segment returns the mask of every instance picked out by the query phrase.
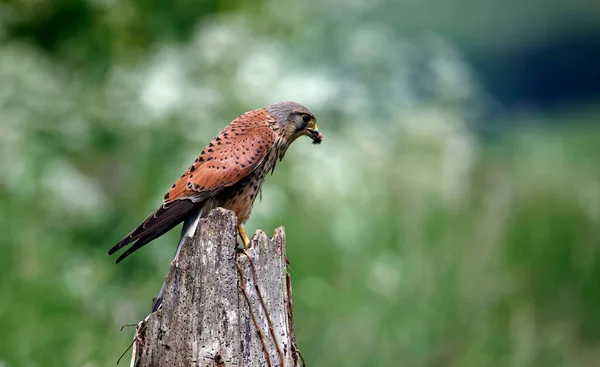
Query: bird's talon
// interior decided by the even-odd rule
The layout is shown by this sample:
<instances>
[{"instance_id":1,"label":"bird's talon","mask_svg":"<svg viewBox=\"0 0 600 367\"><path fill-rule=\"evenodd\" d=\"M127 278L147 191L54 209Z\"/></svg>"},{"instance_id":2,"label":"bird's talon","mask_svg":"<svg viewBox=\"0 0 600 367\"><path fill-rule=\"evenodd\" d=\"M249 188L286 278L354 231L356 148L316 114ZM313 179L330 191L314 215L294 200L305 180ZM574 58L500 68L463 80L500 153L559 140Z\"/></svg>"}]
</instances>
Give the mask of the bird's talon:
<instances>
[{"instance_id":1,"label":"bird's talon","mask_svg":"<svg viewBox=\"0 0 600 367\"><path fill-rule=\"evenodd\" d=\"M242 242L242 244L244 249L248 248L250 241L248 238L242 225L239 225L238 228L239 236Z\"/></svg>"}]
</instances>

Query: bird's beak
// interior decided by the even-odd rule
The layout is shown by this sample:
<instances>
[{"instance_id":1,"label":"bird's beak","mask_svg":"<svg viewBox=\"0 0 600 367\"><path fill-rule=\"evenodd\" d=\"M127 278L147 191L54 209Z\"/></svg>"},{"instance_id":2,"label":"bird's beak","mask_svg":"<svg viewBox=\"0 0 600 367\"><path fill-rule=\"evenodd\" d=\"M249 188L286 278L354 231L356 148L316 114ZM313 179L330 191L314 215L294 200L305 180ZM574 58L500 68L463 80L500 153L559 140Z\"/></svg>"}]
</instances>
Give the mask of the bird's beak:
<instances>
[{"instance_id":1,"label":"bird's beak","mask_svg":"<svg viewBox=\"0 0 600 367\"><path fill-rule=\"evenodd\" d=\"M306 129L306 135L307 135L313 140L313 144L320 144L322 141L322 135L318 130L318 128L315 124L314 128L310 128Z\"/></svg>"}]
</instances>

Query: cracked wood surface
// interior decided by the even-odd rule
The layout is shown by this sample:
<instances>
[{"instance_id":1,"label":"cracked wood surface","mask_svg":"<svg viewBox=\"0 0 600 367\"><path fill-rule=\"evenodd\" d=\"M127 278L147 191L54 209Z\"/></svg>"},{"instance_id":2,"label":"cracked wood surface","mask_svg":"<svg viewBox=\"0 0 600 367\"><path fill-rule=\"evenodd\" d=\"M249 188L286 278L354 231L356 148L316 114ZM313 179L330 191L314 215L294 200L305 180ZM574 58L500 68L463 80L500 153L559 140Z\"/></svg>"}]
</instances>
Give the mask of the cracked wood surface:
<instances>
[{"instance_id":1,"label":"cracked wood surface","mask_svg":"<svg viewBox=\"0 0 600 367\"><path fill-rule=\"evenodd\" d=\"M237 236L236 219L233 212L218 208L210 212L208 218L201 220L195 235L184 243L178 257L172 263L167 277L162 308L149 316L143 336L144 343L139 348L139 366L280 366L283 356L283 366L300 366L299 353L296 348L291 303L291 287L286 269L285 233L282 227L276 229L274 237L270 239L258 229L245 253L236 251ZM272 323L271 332L266 312L262 306L256 285L258 285ZM256 272L257 284L252 273L251 262L246 255L250 256ZM238 271L243 272L243 281ZM246 292L241 291L244 283Z\"/></svg>"}]
</instances>

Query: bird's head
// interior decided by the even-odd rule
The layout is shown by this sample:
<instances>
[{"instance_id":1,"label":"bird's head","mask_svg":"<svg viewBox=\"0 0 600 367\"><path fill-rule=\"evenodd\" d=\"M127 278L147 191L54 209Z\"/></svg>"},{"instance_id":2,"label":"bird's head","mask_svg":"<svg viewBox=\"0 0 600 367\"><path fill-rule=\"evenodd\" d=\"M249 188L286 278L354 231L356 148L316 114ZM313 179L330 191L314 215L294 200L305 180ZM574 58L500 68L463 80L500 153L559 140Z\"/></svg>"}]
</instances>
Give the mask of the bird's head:
<instances>
[{"instance_id":1,"label":"bird's head","mask_svg":"<svg viewBox=\"0 0 600 367\"><path fill-rule=\"evenodd\" d=\"M320 144L322 140L322 136L318 129L316 119L311 111L306 107L295 102L287 101L275 103L265 108L271 117L273 117L278 126L281 135L286 138L292 141L301 136L306 135L310 137L314 144Z\"/></svg>"}]
</instances>

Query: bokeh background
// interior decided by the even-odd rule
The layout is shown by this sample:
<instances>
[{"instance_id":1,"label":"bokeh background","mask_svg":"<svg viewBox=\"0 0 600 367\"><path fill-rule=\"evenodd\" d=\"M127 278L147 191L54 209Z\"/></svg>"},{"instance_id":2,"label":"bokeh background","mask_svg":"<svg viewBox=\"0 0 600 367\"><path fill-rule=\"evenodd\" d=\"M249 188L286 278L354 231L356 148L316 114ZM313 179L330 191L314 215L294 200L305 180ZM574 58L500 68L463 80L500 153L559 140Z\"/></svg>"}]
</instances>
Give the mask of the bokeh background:
<instances>
[{"instance_id":1,"label":"bokeh background","mask_svg":"<svg viewBox=\"0 0 600 367\"><path fill-rule=\"evenodd\" d=\"M267 183L247 228L251 232L260 227L270 234L280 224L286 228L293 281L298 344L310 366L600 366L600 5L592 0L419 1L363 0L177 0L2 0L0 12L0 366L111 366L130 342L133 330L118 331L121 325L145 318L165 275L177 243L178 231L165 235L117 267L105 252L159 204L165 191L220 129L240 113L289 98L307 105L316 113L325 142L313 147L308 138L297 141Z\"/></svg>"}]
</instances>

